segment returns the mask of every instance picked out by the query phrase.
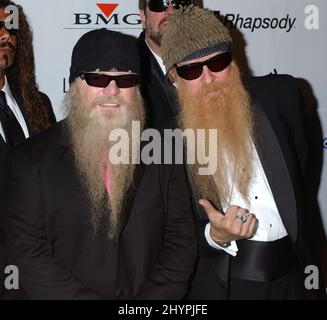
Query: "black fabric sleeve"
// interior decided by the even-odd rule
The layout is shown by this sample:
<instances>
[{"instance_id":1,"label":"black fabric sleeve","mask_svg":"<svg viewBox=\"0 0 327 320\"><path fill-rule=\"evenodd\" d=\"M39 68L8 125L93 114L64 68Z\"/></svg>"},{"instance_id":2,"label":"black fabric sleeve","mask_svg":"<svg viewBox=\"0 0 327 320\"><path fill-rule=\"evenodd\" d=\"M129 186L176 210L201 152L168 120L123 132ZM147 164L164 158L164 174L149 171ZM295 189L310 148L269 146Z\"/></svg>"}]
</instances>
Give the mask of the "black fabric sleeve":
<instances>
[{"instance_id":1,"label":"black fabric sleeve","mask_svg":"<svg viewBox=\"0 0 327 320\"><path fill-rule=\"evenodd\" d=\"M138 299L180 299L184 296L187 289L189 279L193 271L196 255L196 243L193 217L191 209L190 194L187 183L186 175L182 165L174 165L167 180L167 170L162 170L162 175L161 180L163 183L164 194L166 205L166 214L165 221L164 240L161 252L157 261L145 284L142 286L137 296Z\"/></svg>"},{"instance_id":2,"label":"black fabric sleeve","mask_svg":"<svg viewBox=\"0 0 327 320\"><path fill-rule=\"evenodd\" d=\"M10 248L10 255L13 263L18 267L19 271L20 281L29 298L34 299L101 299L93 291L87 288L74 277L65 267L61 260L55 256L53 248L47 238L47 234L45 224L43 190L37 172L33 172L31 166L24 164L14 153L10 158L10 176L8 190L8 196L6 210L9 228L7 230L7 241Z\"/></svg>"}]
</instances>

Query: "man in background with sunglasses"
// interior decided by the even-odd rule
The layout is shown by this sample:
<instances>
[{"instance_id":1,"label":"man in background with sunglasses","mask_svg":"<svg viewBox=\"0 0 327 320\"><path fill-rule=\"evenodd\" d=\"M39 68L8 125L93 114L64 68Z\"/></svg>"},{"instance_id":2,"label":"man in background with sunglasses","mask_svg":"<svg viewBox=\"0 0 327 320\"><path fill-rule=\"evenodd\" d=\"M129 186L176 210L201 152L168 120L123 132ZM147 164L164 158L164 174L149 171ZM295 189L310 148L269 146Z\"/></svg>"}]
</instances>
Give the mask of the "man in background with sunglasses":
<instances>
[{"instance_id":1,"label":"man in background with sunglasses","mask_svg":"<svg viewBox=\"0 0 327 320\"><path fill-rule=\"evenodd\" d=\"M5 268L10 264L7 260L7 249L5 243L5 231L7 227L5 221L3 220L4 204L6 198L7 182L7 170L6 166L8 151L14 146L22 142L27 138L47 128L56 121L49 98L38 90L38 88L35 77L35 70L32 37L32 32L22 7L15 4L14 2L6 0L0 0L0 117L0 299L14 299L20 295L19 290L7 290L4 285Z\"/></svg>"},{"instance_id":2,"label":"man in background with sunglasses","mask_svg":"<svg viewBox=\"0 0 327 320\"><path fill-rule=\"evenodd\" d=\"M169 23L162 37L161 53L168 74L176 84L181 108L179 116L181 129L205 129L208 140L209 129L217 129L217 169L214 175L198 175L200 164L188 165L194 200L199 205L195 207L199 248L199 258L188 297L192 299L300 299L304 297L304 268L308 264L303 219L303 185L306 163L306 140L304 128L303 107L293 77L273 75L263 77L241 79L236 62L232 59L231 46L232 40L228 31L212 12L192 6L184 10L180 9L170 16ZM187 152L198 153L196 147L190 146ZM205 147L212 147L206 140Z\"/></svg>"},{"instance_id":3,"label":"man in background with sunglasses","mask_svg":"<svg viewBox=\"0 0 327 320\"><path fill-rule=\"evenodd\" d=\"M139 4L140 14L144 31L140 35L138 43L141 57L141 63L142 67L141 72L141 85L142 94L146 102L147 118L147 126L158 129L171 128L176 128L176 117L177 111L176 102L177 100L176 91L174 87L165 76L166 71L161 56L161 40L162 34L168 23L167 17L181 6L189 5L194 2L191 0L182 1L178 0L139 0Z\"/></svg>"},{"instance_id":4,"label":"man in background with sunglasses","mask_svg":"<svg viewBox=\"0 0 327 320\"><path fill-rule=\"evenodd\" d=\"M194 228L186 176L182 166L133 164L130 156L126 164L113 164L108 152L115 143L109 143L109 135L116 129L122 129L132 139L132 121L137 121L142 129L144 122L143 102L139 89L139 61L136 39L107 29L101 29L86 33L79 40L73 50L69 81L71 85L65 101L69 113L66 120L13 151L11 159L11 175L8 198L8 215L10 223L9 241L12 245L12 260L19 267L21 283L30 299L179 299L183 297L193 268L196 254ZM133 145L136 151L139 145Z\"/></svg>"}]
</instances>

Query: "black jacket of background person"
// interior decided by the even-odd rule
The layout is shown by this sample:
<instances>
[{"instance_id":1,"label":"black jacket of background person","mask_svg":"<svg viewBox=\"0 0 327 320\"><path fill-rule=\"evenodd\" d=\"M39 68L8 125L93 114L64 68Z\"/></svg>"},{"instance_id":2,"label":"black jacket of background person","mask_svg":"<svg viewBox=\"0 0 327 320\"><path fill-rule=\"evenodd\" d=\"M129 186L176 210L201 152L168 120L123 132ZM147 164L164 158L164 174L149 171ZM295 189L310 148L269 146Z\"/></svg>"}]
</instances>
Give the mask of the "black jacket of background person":
<instances>
[{"instance_id":1,"label":"black jacket of background person","mask_svg":"<svg viewBox=\"0 0 327 320\"><path fill-rule=\"evenodd\" d=\"M7 161L8 157L9 149L1 135L0 136L0 300L3 290L4 290L3 285L4 270L7 264L7 251L5 243L5 233L6 225L3 219L4 217L4 204L6 197L5 193L8 187L7 174L8 173L7 166ZM27 118L26 114L25 109L20 99L15 92L12 92L14 98L23 116L29 132L30 137L35 133L32 128ZM51 103L47 95L40 92L41 96L50 119L51 124L55 124L56 120L52 107Z\"/></svg>"},{"instance_id":2,"label":"black jacket of background person","mask_svg":"<svg viewBox=\"0 0 327 320\"><path fill-rule=\"evenodd\" d=\"M244 79L244 83L256 102L253 104L256 147L281 217L303 268L308 264L312 264L310 250L308 244L308 237L305 232L309 222L304 222L304 217L310 213L304 213L304 203L305 199L304 188L307 154L307 142L303 103L293 77L286 75L270 75L263 77L250 77ZM212 248L207 242L204 233L205 226L208 222L206 214L200 207L196 205L196 224L199 253L196 271L193 277L191 289L189 293L192 299L226 299L228 292L228 288L231 256L223 251Z\"/></svg>"},{"instance_id":3,"label":"black jacket of background person","mask_svg":"<svg viewBox=\"0 0 327 320\"><path fill-rule=\"evenodd\" d=\"M100 229L96 235L90 221L89 204L85 190L76 174L72 150L68 140L65 122L61 122L51 129L22 144L12 152L10 183L8 202L8 215L10 222L9 240L12 245L12 260L19 267L21 283L31 299L181 299L186 291L189 278L193 270L196 256L196 244L193 218L186 175L182 165L136 165L134 182L123 201L124 207L120 213L122 229L118 241L108 241L105 230Z\"/></svg>"},{"instance_id":4,"label":"black jacket of background person","mask_svg":"<svg viewBox=\"0 0 327 320\"><path fill-rule=\"evenodd\" d=\"M138 40L138 45L141 58L141 88L142 94L146 103L147 117L147 127L154 128L159 130L166 129L176 129L177 99L176 91L174 87L164 75L157 61L145 42L144 32L142 32Z\"/></svg>"}]
</instances>

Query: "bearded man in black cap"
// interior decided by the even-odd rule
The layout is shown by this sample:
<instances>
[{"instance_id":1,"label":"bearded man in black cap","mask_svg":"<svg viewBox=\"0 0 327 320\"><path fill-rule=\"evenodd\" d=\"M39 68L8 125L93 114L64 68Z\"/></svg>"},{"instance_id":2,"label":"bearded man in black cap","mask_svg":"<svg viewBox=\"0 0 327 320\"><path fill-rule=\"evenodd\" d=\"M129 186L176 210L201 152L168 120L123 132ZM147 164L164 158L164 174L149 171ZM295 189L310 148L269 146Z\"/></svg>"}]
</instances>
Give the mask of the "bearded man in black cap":
<instances>
[{"instance_id":1,"label":"bearded man in black cap","mask_svg":"<svg viewBox=\"0 0 327 320\"><path fill-rule=\"evenodd\" d=\"M135 164L129 160L126 164L114 164L108 155L111 147L109 136L112 131L119 128L130 134L133 121L138 121L142 129L144 118L143 106L138 86L139 62L135 38L116 32L103 29L89 32L80 38L73 50L70 77L71 86L66 98L66 105L69 111L67 119L13 151L12 166L7 209L10 223L10 230L8 243L12 244L12 259L19 269L21 284L31 299L179 299L184 295L195 258L195 240L192 217L186 179L181 166L167 166Z\"/></svg>"},{"instance_id":2,"label":"bearded man in black cap","mask_svg":"<svg viewBox=\"0 0 327 320\"><path fill-rule=\"evenodd\" d=\"M303 184L305 176L307 146L304 127L303 107L293 77L286 75L271 75L264 77L242 79L231 52L232 39L228 31L212 12L192 6L177 11L169 17L169 24L164 32L161 43L161 51L168 74L177 87L180 105L180 126L184 129L206 129L206 141L202 141L207 149L213 146L209 139L209 129L217 129L217 168L211 175L199 175L200 161L188 166L196 207L197 228L199 247L199 257L188 298L199 299L302 299L304 292L304 267L310 263L304 231L303 214ZM198 154L198 145L187 144L187 153Z\"/></svg>"}]
</instances>

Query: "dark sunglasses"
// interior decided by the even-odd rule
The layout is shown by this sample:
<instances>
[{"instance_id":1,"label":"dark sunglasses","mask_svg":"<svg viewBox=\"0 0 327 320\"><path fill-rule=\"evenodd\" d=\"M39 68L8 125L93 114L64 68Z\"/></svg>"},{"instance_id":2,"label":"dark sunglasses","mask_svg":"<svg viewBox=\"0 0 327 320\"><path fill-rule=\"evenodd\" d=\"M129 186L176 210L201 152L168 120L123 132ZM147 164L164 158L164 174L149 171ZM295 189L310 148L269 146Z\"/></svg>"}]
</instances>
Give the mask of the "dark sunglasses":
<instances>
[{"instance_id":1,"label":"dark sunglasses","mask_svg":"<svg viewBox=\"0 0 327 320\"><path fill-rule=\"evenodd\" d=\"M202 62L198 62L180 66L175 65L176 70L178 75L182 78L186 80L192 80L196 79L200 77L203 71L203 67L206 65L211 72L219 72L223 70L228 67L232 60L231 52L227 52L220 54Z\"/></svg>"},{"instance_id":2,"label":"dark sunglasses","mask_svg":"<svg viewBox=\"0 0 327 320\"><path fill-rule=\"evenodd\" d=\"M79 77L83 80L85 80L88 85L94 87L103 88L107 87L112 80L114 80L118 88L130 88L136 86L138 83L138 75L136 74L129 74L113 76L102 73L82 72Z\"/></svg>"},{"instance_id":3,"label":"dark sunglasses","mask_svg":"<svg viewBox=\"0 0 327 320\"><path fill-rule=\"evenodd\" d=\"M11 28L8 29L6 26L6 22L4 21L0 21L0 31L1 31L3 27L7 30L10 35L16 35L17 33L17 29Z\"/></svg>"},{"instance_id":4,"label":"dark sunglasses","mask_svg":"<svg viewBox=\"0 0 327 320\"><path fill-rule=\"evenodd\" d=\"M169 4L171 4L175 7L173 8L179 9L180 6L187 6L193 3L193 1L191 0L151 0L148 2L148 6L150 10L150 11L157 12L162 12L166 10L169 6Z\"/></svg>"}]
</instances>

